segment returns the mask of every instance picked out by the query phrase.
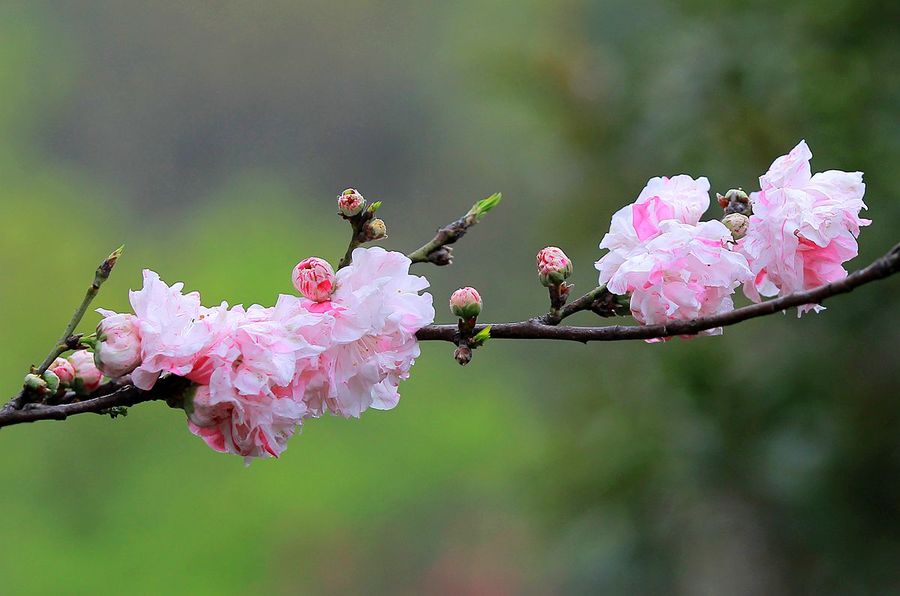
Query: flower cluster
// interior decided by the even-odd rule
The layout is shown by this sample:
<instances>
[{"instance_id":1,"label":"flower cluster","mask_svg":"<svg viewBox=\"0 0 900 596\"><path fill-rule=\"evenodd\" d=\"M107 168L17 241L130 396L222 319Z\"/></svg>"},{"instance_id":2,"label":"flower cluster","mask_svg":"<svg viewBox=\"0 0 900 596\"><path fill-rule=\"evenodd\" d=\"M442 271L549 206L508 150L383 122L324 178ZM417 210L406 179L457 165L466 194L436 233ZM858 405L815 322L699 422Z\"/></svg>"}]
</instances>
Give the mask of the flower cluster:
<instances>
[{"instance_id":1,"label":"flower cluster","mask_svg":"<svg viewBox=\"0 0 900 596\"><path fill-rule=\"evenodd\" d=\"M656 324L717 314L733 309L732 294L740 285L751 300L809 289L847 276L842 264L857 255L858 230L870 222L859 217L864 191L861 174L832 171L811 175L809 163L811 152L803 141L788 154L777 159L760 179L760 191L750 194L751 218L739 213L726 214L725 222L699 220L710 204L708 179L684 175L651 179L635 201L614 214L610 229L599 246L609 251L596 263L600 280L613 294L630 295L631 314L642 324ZM799 312L823 308L817 305L806 305ZM730 204L724 197L720 197L720 205Z\"/></svg>"},{"instance_id":2,"label":"flower cluster","mask_svg":"<svg viewBox=\"0 0 900 596\"><path fill-rule=\"evenodd\" d=\"M129 376L136 387L149 390L162 374L183 376L197 385L187 406L190 430L215 450L251 457L278 456L304 420L328 413L355 418L368 408L389 409L398 404L398 383L407 376L420 350L414 333L434 319L431 294L420 294L429 284L424 278L409 274L410 260L402 254L377 248L356 248L351 264L335 273L322 259L307 259L294 268L294 283L304 296L280 295L274 307L201 306L199 293L182 293L182 283L167 287L153 271L144 271L144 288L129 295L134 314L99 311L105 316L98 329L100 341L95 354L98 366L110 377Z\"/></svg>"},{"instance_id":3,"label":"flower cluster","mask_svg":"<svg viewBox=\"0 0 900 596\"><path fill-rule=\"evenodd\" d=\"M859 217L860 210L866 207L862 199L865 191L861 172L828 171L812 175L810 165L811 153L806 143L801 141L789 154L778 158L760 179L760 191L750 194L750 200L753 211L746 236L739 243L738 250L748 258L754 276L744 286L745 293L754 301L759 301L761 296L772 297L808 289L844 278L848 274L842 264L858 255L857 238L861 228L872 222ZM800 312L824 309L818 305L807 305L800 308Z\"/></svg>"}]
</instances>

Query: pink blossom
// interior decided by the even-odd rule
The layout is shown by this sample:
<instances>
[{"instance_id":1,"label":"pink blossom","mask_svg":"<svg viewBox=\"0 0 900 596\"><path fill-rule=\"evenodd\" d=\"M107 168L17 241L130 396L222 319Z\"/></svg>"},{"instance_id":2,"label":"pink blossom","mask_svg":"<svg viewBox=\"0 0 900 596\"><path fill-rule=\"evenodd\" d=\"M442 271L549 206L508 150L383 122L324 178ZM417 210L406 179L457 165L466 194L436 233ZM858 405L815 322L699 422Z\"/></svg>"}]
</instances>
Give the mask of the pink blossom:
<instances>
[{"instance_id":1,"label":"pink blossom","mask_svg":"<svg viewBox=\"0 0 900 596\"><path fill-rule=\"evenodd\" d=\"M860 172L828 171L812 175L809 162L812 155L805 141L801 141L790 153L775 160L767 173L760 178L761 191L750 195L753 211L746 236L739 243L739 250L747 256L754 277L744 285L744 293L753 300L801 291L844 278L847 274L842 264L858 255L857 238L861 227L872 223L859 217L860 211L866 207L863 201L865 186ZM818 305L805 305L798 309L798 313L825 308Z\"/></svg>"},{"instance_id":2,"label":"pink blossom","mask_svg":"<svg viewBox=\"0 0 900 596\"><path fill-rule=\"evenodd\" d=\"M607 284L608 289L615 294L631 294L631 311L636 320L643 324L655 324L678 320L685 320L722 313L733 309L732 295L735 289L751 275L745 257L729 249L732 234L721 222L713 221L692 225L672 220L659 223L659 234L631 254L617 269ZM704 334L720 334L722 329L714 329Z\"/></svg>"},{"instance_id":3,"label":"pink blossom","mask_svg":"<svg viewBox=\"0 0 900 596\"><path fill-rule=\"evenodd\" d=\"M94 355L90 352L86 350L79 350L70 355L68 359L74 370L74 383L80 393L90 393L96 390L100 386L103 376L101 372L95 364Z\"/></svg>"},{"instance_id":4,"label":"pink blossom","mask_svg":"<svg viewBox=\"0 0 900 596\"><path fill-rule=\"evenodd\" d=\"M451 313L455 316L463 318L467 318L477 317L481 312L483 305L482 299L477 290L471 287L464 287L454 291L450 298L449 302Z\"/></svg>"},{"instance_id":5,"label":"pink blossom","mask_svg":"<svg viewBox=\"0 0 900 596\"><path fill-rule=\"evenodd\" d=\"M212 376L210 384L197 387L192 402L188 425L191 432L200 437L212 448L218 451L237 454L246 457L277 457L285 450L287 441L301 424L305 411L303 403L292 399L263 393L247 394L238 391L225 368L217 368Z\"/></svg>"},{"instance_id":6,"label":"pink blossom","mask_svg":"<svg viewBox=\"0 0 900 596\"><path fill-rule=\"evenodd\" d=\"M640 251L642 244L660 234L660 223L670 220L692 225L697 224L709 205L709 181L704 177L694 179L687 175L679 175L672 177L658 177L650 179L635 202L622 208L613 215L610 230L601 241L600 247L610 250L595 265L600 272L600 284L606 284L625 260L636 251Z\"/></svg>"},{"instance_id":7,"label":"pink blossom","mask_svg":"<svg viewBox=\"0 0 900 596\"><path fill-rule=\"evenodd\" d=\"M314 368L304 371L297 383L312 415L319 415L326 409L337 415L357 418L367 408L392 409L399 401L398 384L407 376L420 351L414 333L435 319L431 294L419 294L429 285L425 278L409 274L410 260L403 254L374 247L353 250L351 264L337 272L337 289L330 302L317 305L316 310L328 315L330 328L329 346L318 359Z\"/></svg>"},{"instance_id":8,"label":"pink blossom","mask_svg":"<svg viewBox=\"0 0 900 596\"><path fill-rule=\"evenodd\" d=\"M300 298L281 295L275 307L267 308L255 305L246 309L237 306L229 310L223 305L210 319L218 337L187 376L203 386L197 389L189 419L189 429L215 449L250 457L278 456L285 449L287 441L306 413L306 405L292 387L297 377L316 362L315 358L325 349L327 321L323 315L309 312Z\"/></svg>"},{"instance_id":9,"label":"pink blossom","mask_svg":"<svg viewBox=\"0 0 900 596\"><path fill-rule=\"evenodd\" d=\"M185 376L192 372L198 361L217 339L220 329L214 322L220 311L203 308L200 303L200 295L196 292L182 294L183 283L176 283L170 287L163 283L155 272L146 269L143 273L144 286L141 290L130 292L130 299L138 324L141 342L140 364L132 373L132 379L136 387L147 390L152 387L162 372Z\"/></svg>"},{"instance_id":10,"label":"pink blossom","mask_svg":"<svg viewBox=\"0 0 900 596\"><path fill-rule=\"evenodd\" d=\"M97 309L105 318L98 324L98 336L99 340L94 356L97 367L106 375L112 378L118 378L130 373L141 364L141 336L139 323L136 316L129 314L119 314L109 311Z\"/></svg>"},{"instance_id":11,"label":"pink blossom","mask_svg":"<svg viewBox=\"0 0 900 596\"><path fill-rule=\"evenodd\" d=\"M539 251L536 258L539 277L543 285L548 287L558 285L570 276L573 270L573 266L572 262L564 252L557 247L549 246Z\"/></svg>"},{"instance_id":12,"label":"pink blossom","mask_svg":"<svg viewBox=\"0 0 900 596\"><path fill-rule=\"evenodd\" d=\"M333 269L327 261L316 257L311 257L302 261L295 267L292 278L294 287L305 297L315 302L328 301L335 288L335 274Z\"/></svg>"},{"instance_id":13,"label":"pink blossom","mask_svg":"<svg viewBox=\"0 0 900 596\"><path fill-rule=\"evenodd\" d=\"M129 331L137 338L132 379L138 388L150 389L161 374L174 374L186 377L197 385L194 397L186 407L189 414L189 429L215 449L250 457L278 456L285 448L287 440L306 418L320 415L326 410L342 416L356 416L369 407L387 409L397 404L399 381L407 377L419 350L415 332L434 319L431 295L418 293L429 285L424 278L409 275L410 260L402 254L374 248L353 251L353 264L339 271L329 283L338 287L320 302L283 294L273 307L249 306L203 308L198 293L182 294L182 284L166 286L154 272L144 271L144 289L130 293L134 316L107 312L100 328ZM98 349L111 342L112 335Z\"/></svg>"},{"instance_id":14,"label":"pink blossom","mask_svg":"<svg viewBox=\"0 0 900 596\"><path fill-rule=\"evenodd\" d=\"M67 360L62 358L56 358L51 364L48 370L56 375L59 379L61 385L70 385L75 377L75 370L71 363Z\"/></svg>"}]
</instances>

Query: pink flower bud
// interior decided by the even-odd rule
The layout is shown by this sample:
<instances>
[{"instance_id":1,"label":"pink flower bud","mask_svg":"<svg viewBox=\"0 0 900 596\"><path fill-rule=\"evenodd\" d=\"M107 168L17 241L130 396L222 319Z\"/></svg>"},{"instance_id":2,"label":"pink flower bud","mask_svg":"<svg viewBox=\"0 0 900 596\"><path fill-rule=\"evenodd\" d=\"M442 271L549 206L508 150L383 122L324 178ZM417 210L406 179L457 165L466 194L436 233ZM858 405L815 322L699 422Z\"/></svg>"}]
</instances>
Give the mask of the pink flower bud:
<instances>
[{"instance_id":1,"label":"pink flower bud","mask_svg":"<svg viewBox=\"0 0 900 596\"><path fill-rule=\"evenodd\" d=\"M340 213L346 217L352 217L357 215L362 212L366 205L366 200L356 189L348 188L338 197L338 205Z\"/></svg>"},{"instance_id":2,"label":"pink flower bud","mask_svg":"<svg viewBox=\"0 0 900 596\"><path fill-rule=\"evenodd\" d=\"M65 385L71 384L75 377L75 369L69 361L62 358L56 358L47 370L52 372L59 378L60 384Z\"/></svg>"},{"instance_id":3,"label":"pink flower bud","mask_svg":"<svg viewBox=\"0 0 900 596\"><path fill-rule=\"evenodd\" d=\"M294 269L292 278L294 287L305 297L315 302L324 302L330 300L335 288L335 274L331 265L323 259L315 257L310 257L300 262Z\"/></svg>"},{"instance_id":4,"label":"pink flower bud","mask_svg":"<svg viewBox=\"0 0 900 596\"><path fill-rule=\"evenodd\" d=\"M457 290L451 295L449 303L452 314L463 319L468 319L476 317L480 314L483 306L482 300L477 290L471 287L465 287Z\"/></svg>"},{"instance_id":5,"label":"pink flower bud","mask_svg":"<svg viewBox=\"0 0 900 596\"><path fill-rule=\"evenodd\" d=\"M141 364L141 342L137 319L134 315L126 314L114 314L102 320L98 327L98 342L94 357L96 366L106 375L112 378L118 378L130 373Z\"/></svg>"},{"instance_id":6,"label":"pink flower bud","mask_svg":"<svg viewBox=\"0 0 900 596\"><path fill-rule=\"evenodd\" d=\"M103 375L96 365L94 359L94 355L90 352L86 350L79 350L69 356L68 360L74 369L74 374L75 378L73 386L79 393L91 393L97 389L101 383Z\"/></svg>"},{"instance_id":7,"label":"pink flower bud","mask_svg":"<svg viewBox=\"0 0 900 596\"><path fill-rule=\"evenodd\" d=\"M537 268L542 285L549 287L561 284L573 272L573 265L571 261L563 251L556 247L551 246L543 249L537 254Z\"/></svg>"}]
</instances>

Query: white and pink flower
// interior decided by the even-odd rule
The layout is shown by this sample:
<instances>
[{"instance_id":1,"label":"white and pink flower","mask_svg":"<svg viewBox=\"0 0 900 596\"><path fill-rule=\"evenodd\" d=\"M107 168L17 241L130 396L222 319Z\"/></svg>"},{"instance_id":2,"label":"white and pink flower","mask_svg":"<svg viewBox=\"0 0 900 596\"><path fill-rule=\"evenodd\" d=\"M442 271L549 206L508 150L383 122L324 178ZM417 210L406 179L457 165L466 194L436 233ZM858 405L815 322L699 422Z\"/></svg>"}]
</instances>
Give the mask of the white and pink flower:
<instances>
[{"instance_id":1,"label":"white and pink flower","mask_svg":"<svg viewBox=\"0 0 900 596\"><path fill-rule=\"evenodd\" d=\"M330 346L319 358L314 370L306 371L298 385L312 415L319 415L326 410L345 417L357 417L368 408L391 409L399 402L399 381L408 378L410 369L420 353L415 333L435 319L431 294L420 294L429 284L425 278L409 274L410 260L403 254L374 247L353 250L351 264L337 272L337 288L330 302L315 305L314 309L329 316Z\"/></svg>"},{"instance_id":2,"label":"white and pink flower","mask_svg":"<svg viewBox=\"0 0 900 596\"><path fill-rule=\"evenodd\" d=\"M858 255L857 239L861 227L871 224L870 220L859 218L859 212L866 207L863 201L865 189L861 172L828 171L811 175L810 162L812 155L805 141L801 141L790 153L775 160L767 173L760 178L761 191L749 195L753 211L746 235L739 243L739 249L748 259L754 277L744 285L745 295L757 302L762 296L771 297L809 289L844 278L848 274L842 264ZM825 308L818 305L805 305L798 309L799 313Z\"/></svg>"},{"instance_id":3,"label":"white and pink flower","mask_svg":"<svg viewBox=\"0 0 900 596\"><path fill-rule=\"evenodd\" d=\"M658 235L643 245L642 250L633 254L620 265L606 285L613 294L631 294L631 311L636 320L643 324L656 324L720 314L733 309L732 295L736 288L751 275L745 256L730 250L731 233L721 222L711 221L693 225L670 220L660 222ZM713 335L720 334L722 329L714 329L704 334Z\"/></svg>"},{"instance_id":4,"label":"white and pink flower","mask_svg":"<svg viewBox=\"0 0 900 596\"><path fill-rule=\"evenodd\" d=\"M107 376L111 378L120 378L130 373L141 364L142 359L141 348L141 338L139 322L135 315L127 314L121 314L101 309L97 310L105 317L98 326L98 342L94 355L96 366Z\"/></svg>"},{"instance_id":5,"label":"white and pink flower","mask_svg":"<svg viewBox=\"0 0 900 596\"><path fill-rule=\"evenodd\" d=\"M622 263L649 241L660 233L660 224L665 221L674 221L691 225L697 224L710 203L709 193L710 185L705 177L694 179L684 174L671 177L658 177L650 179L634 203L624 207L613 215L610 230L601 241L600 248L610 250L595 265L600 273L600 284L606 284Z\"/></svg>"},{"instance_id":6,"label":"white and pink flower","mask_svg":"<svg viewBox=\"0 0 900 596\"><path fill-rule=\"evenodd\" d=\"M406 377L420 350L414 333L434 319L431 295L419 293L429 285L423 277L409 275L410 260L400 253L361 248L354 251L352 264L335 274L318 259L308 259L297 284L307 298L281 295L274 307L202 307L198 293L183 294L181 284L166 286L153 271L144 271L144 288L130 294L134 315L103 311L98 359L112 377L130 373L135 386L149 390L163 373L183 376L198 385L188 406L190 430L216 450L252 457L279 456L288 440L306 418L318 416L326 411L343 416L358 416L368 408L388 409L397 404L399 382Z\"/></svg>"}]
</instances>

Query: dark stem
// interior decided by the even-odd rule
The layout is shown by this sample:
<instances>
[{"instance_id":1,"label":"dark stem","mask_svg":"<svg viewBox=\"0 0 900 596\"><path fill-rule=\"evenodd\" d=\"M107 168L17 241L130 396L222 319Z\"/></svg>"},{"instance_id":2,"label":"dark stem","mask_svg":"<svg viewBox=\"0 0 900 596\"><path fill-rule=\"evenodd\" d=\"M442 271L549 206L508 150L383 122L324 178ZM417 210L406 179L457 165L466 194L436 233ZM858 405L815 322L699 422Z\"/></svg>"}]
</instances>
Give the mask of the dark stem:
<instances>
[{"instance_id":1,"label":"dark stem","mask_svg":"<svg viewBox=\"0 0 900 596\"><path fill-rule=\"evenodd\" d=\"M172 407L182 407L185 392L192 384L186 379L175 376L168 376L159 380L151 391L142 391L131 385L125 385L117 388L109 384L103 386L91 395L72 402L55 405L39 404L26 404L20 409L14 408L11 401L0 412L0 428L17 424L46 420L64 420L70 416L85 413L109 414L110 409L128 407L144 402L155 401L166 401Z\"/></svg>"},{"instance_id":2,"label":"dark stem","mask_svg":"<svg viewBox=\"0 0 900 596\"><path fill-rule=\"evenodd\" d=\"M351 225L352 231L352 235L347 249L338 266L338 270L348 266L352 260L352 252L365 242L364 235L364 227L367 217L371 217L368 210L363 210L360 214L352 217L345 217Z\"/></svg>"}]
</instances>

